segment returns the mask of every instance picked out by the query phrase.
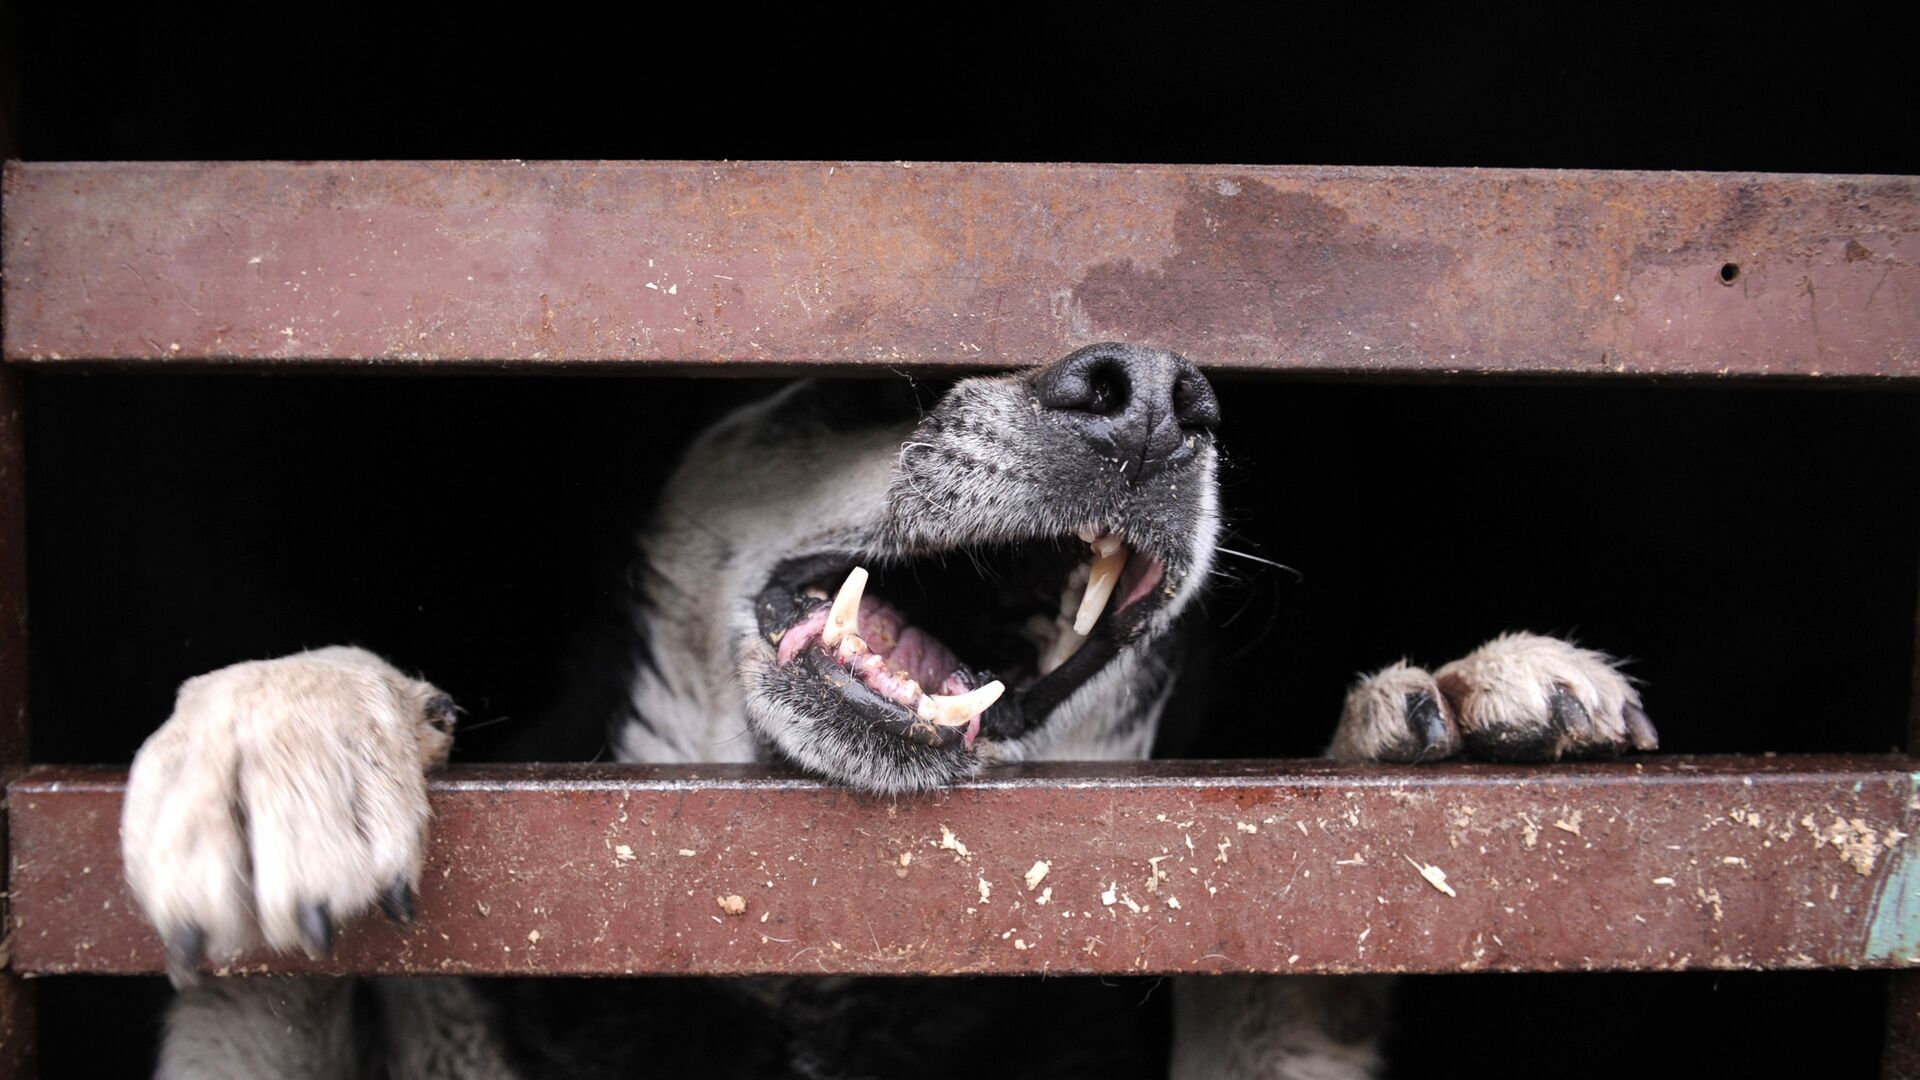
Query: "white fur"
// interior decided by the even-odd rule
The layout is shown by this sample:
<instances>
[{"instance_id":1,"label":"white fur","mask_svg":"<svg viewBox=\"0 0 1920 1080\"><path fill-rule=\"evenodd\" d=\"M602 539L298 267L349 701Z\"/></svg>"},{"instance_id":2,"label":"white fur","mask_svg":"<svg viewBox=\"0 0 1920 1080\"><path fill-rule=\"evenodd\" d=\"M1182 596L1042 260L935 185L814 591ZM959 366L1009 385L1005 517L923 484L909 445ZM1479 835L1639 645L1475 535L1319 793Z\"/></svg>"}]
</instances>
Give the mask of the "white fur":
<instances>
[{"instance_id":1,"label":"white fur","mask_svg":"<svg viewBox=\"0 0 1920 1080\"><path fill-rule=\"evenodd\" d=\"M1639 693L1608 655L1555 638L1527 633L1507 633L1436 671L1435 680L1455 705L1459 724L1467 735L1495 728L1540 724L1551 712L1550 696L1556 689L1570 695L1584 707L1592 722L1592 734L1568 732L1561 752L1609 743L1623 746L1629 738L1625 709L1642 707Z\"/></svg>"},{"instance_id":2,"label":"white fur","mask_svg":"<svg viewBox=\"0 0 1920 1080\"><path fill-rule=\"evenodd\" d=\"M394 881L418 882L428 815L424 770L445 762L452 740L427 720L424 706L439 692L359 648L328 648L273 660L240 663L185 682L170 720L144 745L132 764L122 818L122 851L128 883L150 920L171 939L193 927L205 932L208 956L227 959L261 942L279 950L301 947L300 907L321 902L336 919L367 909Z\"/></svg>"}]
</instances>

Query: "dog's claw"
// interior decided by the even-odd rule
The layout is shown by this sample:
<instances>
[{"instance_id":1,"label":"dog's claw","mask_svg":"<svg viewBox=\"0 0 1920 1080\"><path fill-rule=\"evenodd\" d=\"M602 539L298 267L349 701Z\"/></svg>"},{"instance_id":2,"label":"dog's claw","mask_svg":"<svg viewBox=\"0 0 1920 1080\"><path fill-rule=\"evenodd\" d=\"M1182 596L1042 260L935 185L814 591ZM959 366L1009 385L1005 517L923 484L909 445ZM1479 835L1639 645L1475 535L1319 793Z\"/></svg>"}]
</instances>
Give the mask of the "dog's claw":
<instances>
[{"instance_id":1,"label":"dog's claw","mask_svg":"<svg viewBox=\"0 0 1920 1080\"><path fill-rule=\"evenodd\" d=\"M396 879L381 896L379 902L381 909L390 921L400 927L407 927L412 925L416 917L416 893L412 883L404 879Z\"/></svg>"},{"instance_id":2,"label":"dog's claw","mask_svg":"<svg viewBox=\"0 0 1920 1080\"><path fill-rule=\"evenodd\" d=\"M1634 748L1641 751L1656 751L1659 746L1659 737L1657 731L1645 711L1638 705L1628 702L1623 709L1623 716L1626 723L1628 739Z\"/></svg>"},{"instance_id":3,"label":"dog's claw","mask_svg":"<svg viewBox=\"0 0 1920 1080\"><path fill-rule=\"evenodd\" d=\"M1405 712L1408 725L1418 737L1421 747L1414 760L1418 762L1443 759L1454 755L1460 750L1460 737L1456 727L1447 717L1445 704L1434 695L1421 690L1407 694Z\"/></svg>"},{"instance_id":4,"label":"dog's claw","mask_svg":"<svg viewBox=\"0 0 1920 1080\"><path fill-rule=\"evenodd\" d=\"M198 969L205 956L206 936L202 928L193 924L186 924L175 928L166 936L167 966L170 979L177 988L193 985L198 982Z\"/></svg>"},{"instance_id":5,"label":"dog's claw","mask_svg":"<svg viewBox=\"0 0 1920 1080\"><path fill-rule=\"evenodd\" d=\"M1570 693L1562 689L1555 689L1549 697L1549 706L1554 724L1564 731L1577 736L1590 735L1593 729L1593 722L1590 714L1583 704Z\"/></svg>"},{"instance_id":6,"label":"dog's claw","mask_svg":"<svg viewBox=\"0 0 1920 1080\"><path fill-rule=\"evenodd\" d=\"M299 914L300 929L307 953L314 959L324 959L331 953L334 932L332 922L325 903L302 905Z\"/></svg>"}]
</instances>

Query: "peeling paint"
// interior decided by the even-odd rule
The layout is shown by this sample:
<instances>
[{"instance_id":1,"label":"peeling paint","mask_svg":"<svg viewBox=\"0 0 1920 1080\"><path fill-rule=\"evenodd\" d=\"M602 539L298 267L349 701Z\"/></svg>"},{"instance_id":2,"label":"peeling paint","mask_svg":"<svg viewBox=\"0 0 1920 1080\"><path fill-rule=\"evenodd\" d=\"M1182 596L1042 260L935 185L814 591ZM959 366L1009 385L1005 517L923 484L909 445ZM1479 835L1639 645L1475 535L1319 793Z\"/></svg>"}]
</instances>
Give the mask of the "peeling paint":
<instances>
[{"instance_id":1,"label":"peeling paint","mask_svg":"<svg viewBox=\"0 0 1920 1080\"><path fill-rule=\"evenodd\" d=\"M1920 958L1920 858L1914 858L1915 838L1907 836L1889 851L1886 871L1870 903L1865 953L1869 960L1884 962L1911 962ZM1909 773L1910 806L1920 799L1920 772Z\"/></svg>"}]
</instances>

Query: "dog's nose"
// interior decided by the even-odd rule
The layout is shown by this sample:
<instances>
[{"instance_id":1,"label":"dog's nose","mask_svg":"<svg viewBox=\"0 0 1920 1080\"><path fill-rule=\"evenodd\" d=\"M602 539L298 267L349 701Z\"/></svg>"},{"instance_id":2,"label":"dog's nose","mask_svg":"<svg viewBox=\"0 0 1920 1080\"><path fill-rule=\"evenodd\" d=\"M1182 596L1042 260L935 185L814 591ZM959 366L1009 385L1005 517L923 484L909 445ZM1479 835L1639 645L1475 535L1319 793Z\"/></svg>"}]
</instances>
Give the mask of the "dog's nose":
<instances>
[{"instance_id":1,"label":"dog's nose","mask_svg":"<svg viewBox=\"0 0 1920 1080\"><path fill-rule=\"evenodd\" d=\"M1101 344L1080 349L1042 371L1035 381L1035 398L1040 406L1072 424L1099 455L1115 462L1129 479L1137 483L1191 457L1219 422L1219 403L1207 378L1189 361L1169 351L1125 344Z\"/></svg>"}]
</instances>

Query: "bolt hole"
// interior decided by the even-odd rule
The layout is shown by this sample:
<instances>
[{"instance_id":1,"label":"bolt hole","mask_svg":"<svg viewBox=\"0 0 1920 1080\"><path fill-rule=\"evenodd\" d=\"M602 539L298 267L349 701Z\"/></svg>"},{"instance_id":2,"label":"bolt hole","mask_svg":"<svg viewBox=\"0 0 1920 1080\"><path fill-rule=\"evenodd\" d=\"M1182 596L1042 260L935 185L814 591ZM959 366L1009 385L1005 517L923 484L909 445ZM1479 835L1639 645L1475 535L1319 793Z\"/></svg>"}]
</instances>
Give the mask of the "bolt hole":
<instances>
[{"instance_id":1,"label":"bolt hole","mask_svg":"<svg viewBox=\"0 0 1920 1080\"><path fill-rule=\"evenodd\" d=\"M1729 262L1722 265L1718 272L1718 278L1722 285L1732 286L1740 274L1740 267L1735 263Z\"/></svg>"}]
</instances>

